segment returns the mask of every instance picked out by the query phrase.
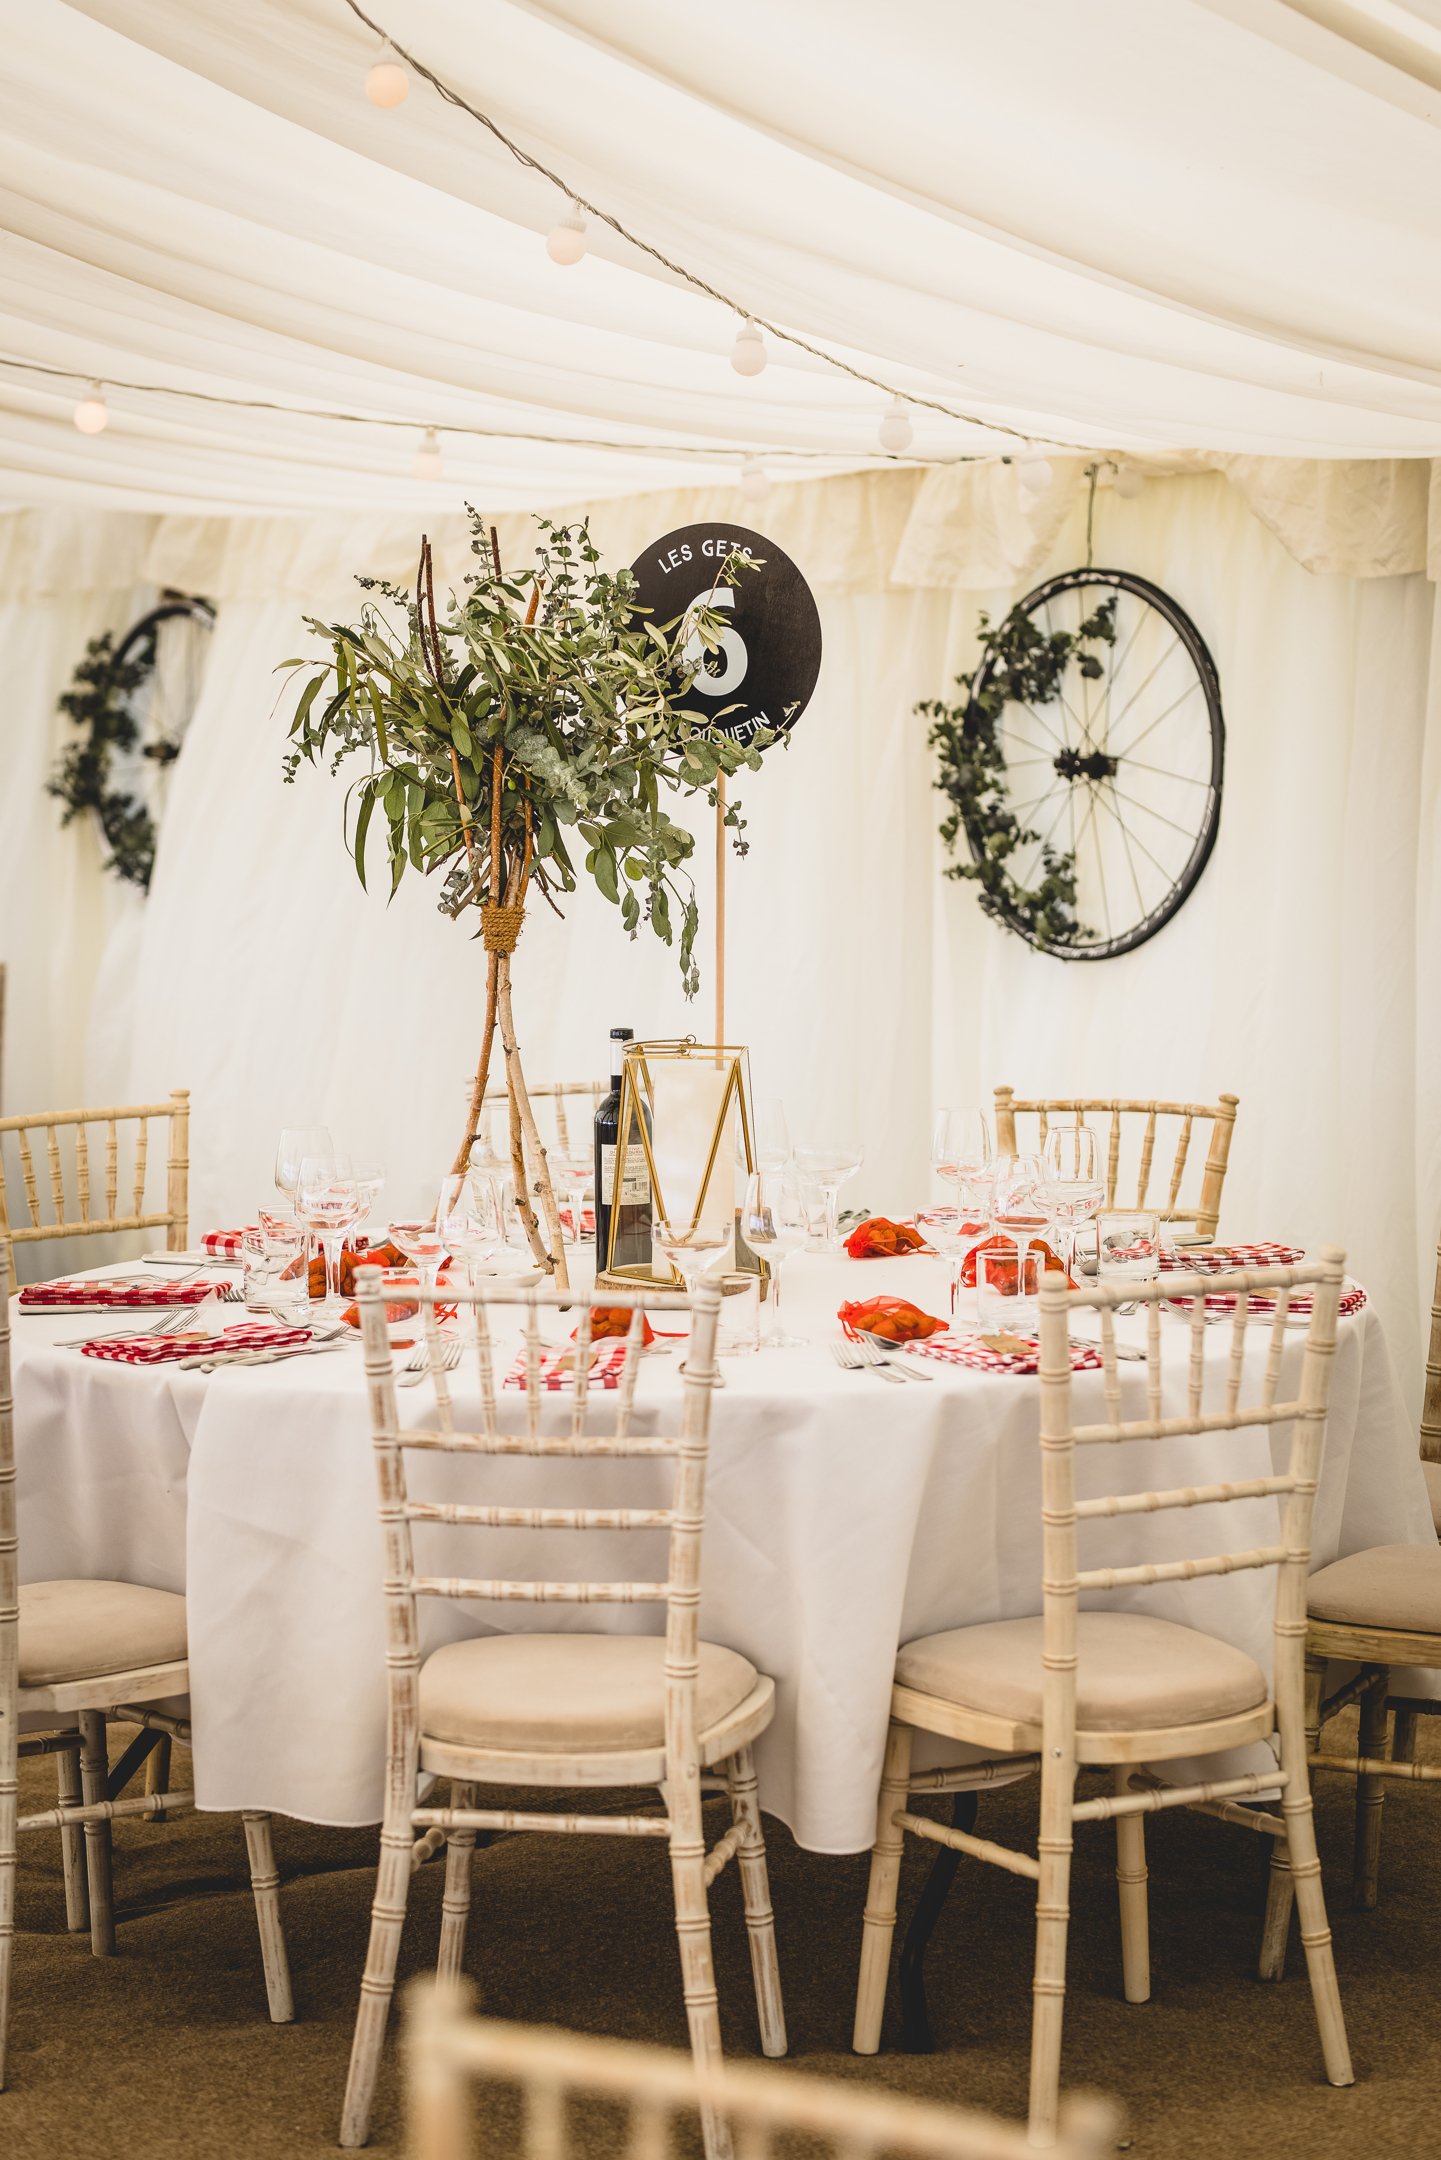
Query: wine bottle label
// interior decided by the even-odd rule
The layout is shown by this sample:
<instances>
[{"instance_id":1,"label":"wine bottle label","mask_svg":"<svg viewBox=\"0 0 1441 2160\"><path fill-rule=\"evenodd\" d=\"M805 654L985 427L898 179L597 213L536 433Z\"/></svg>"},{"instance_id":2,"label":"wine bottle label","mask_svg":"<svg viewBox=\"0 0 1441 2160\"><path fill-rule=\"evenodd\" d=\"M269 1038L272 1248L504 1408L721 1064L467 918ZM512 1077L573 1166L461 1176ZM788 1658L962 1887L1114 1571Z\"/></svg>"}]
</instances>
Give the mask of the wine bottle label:
<instances>
[{"instance_id":1,"label":"wine bottle label","mask_svg":"<svg viewBox=\"0 0 1441 2160\"><path fill-rule=\"evenodd\" d=\"M644 1147L634 1141L626 1151L626 1161L621 1179L619 1205L648 1204L652 1195ZM601 1205L611 1206L614 1196L616 1146L612 1143L603 1143L601 1153Z\"/></svg>"}]
</instances>

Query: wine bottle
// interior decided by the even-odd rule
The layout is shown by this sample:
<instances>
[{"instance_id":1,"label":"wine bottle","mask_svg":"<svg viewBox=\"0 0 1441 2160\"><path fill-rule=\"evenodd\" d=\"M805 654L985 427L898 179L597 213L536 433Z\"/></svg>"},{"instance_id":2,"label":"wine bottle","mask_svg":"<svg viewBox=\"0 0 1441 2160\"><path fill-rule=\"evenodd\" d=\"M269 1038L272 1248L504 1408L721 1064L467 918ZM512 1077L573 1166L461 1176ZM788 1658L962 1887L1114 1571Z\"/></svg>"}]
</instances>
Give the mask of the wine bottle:
<instances>
[{"instance_id":1,"label":"wine bottle","mask_svg":"<svg viewBox=\"0 0 1441 2160\"><path fill-rule=\"evenodd\" d=\"M596 1270L651 1266L651 1186L645 1150L632 1127L617 1175L617 1158L621 1150L620 1115L622 1070L626 1046L634 1039L630 1028L611 1029L612 1085L595 1113ZM613 1251L611 1221L613 1208L617 1213Z\"/></svg>"}]
</instances>

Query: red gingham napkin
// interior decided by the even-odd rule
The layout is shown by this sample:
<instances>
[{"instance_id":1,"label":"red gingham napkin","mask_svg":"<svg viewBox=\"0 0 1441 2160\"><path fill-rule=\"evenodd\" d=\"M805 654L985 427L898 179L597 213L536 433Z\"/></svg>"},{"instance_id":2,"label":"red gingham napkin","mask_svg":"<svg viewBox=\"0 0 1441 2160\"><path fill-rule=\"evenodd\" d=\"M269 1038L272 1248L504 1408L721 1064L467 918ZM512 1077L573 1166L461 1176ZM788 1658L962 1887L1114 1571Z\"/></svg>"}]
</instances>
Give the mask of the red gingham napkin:
<instances>
[{"instance_id":1,"label":"red gingham napkin","mask_svg":"<svg viewBox=\"0 0 1441 2160\"><path fill-rule=\"evenodd\" d=\"M242 1256L243 1240L247 1230L243 1228L235 1230L216 1230L205 1234L201 1242L203 1250L212 1257L238 1261Z\"/></svg>"},{"instance_id":2,"label":"red gingham napkin","mask_svg":"<svg viewBox=\"0 0 1441 2160\"><path fill-rule=\"evenodd\" d=\"M1349 1317L1363 1309L1367 1302L1367 1295L1359 1285L1352 1284L1343 1289L1338 1308L1339 1317ZM1207 1313L1225 1314L1234 1313L1239 1301L1235 1293L1217 1293L1204 1296L1203 1303ZM1291 1297L1288 1309L1290 1315L1299 1318L1308 1317L1312 1311L1313 1299L1309 1292L1296 1291ZM1279 1299L1252 1292L1249 1302L1249 1312L1259 1315L1275 1313ZM1177 1298L1170 1301L1173 1310L1188 1313L1193 1309L1194 1299Z\"/></svg>"},{"instance_id":3,"label":"red gingham napkin","mask_svg":"<svg viewBox=\"0 0 1441 2160\"><path fill-rule=\"evenodd\" d=\"M614 1389L618 1386L626 1352L625 1338L612 1338L593 1344L595 1357L588 1376L588 1386ZM574 1389L575 1381L573 1369L560 1366L561 1351L542 1355L540 1362L540 1384L546 1390L556 1392ZM523 1388L526 1384L526 1357L521 1351L502 1382L506 1388Z\"/></svg>"},{"instance_id":4,"label":"red gingham napkin","mask_svg":"<svg viewBox=\"0 0 1441 2160\"><path fill-rule=\"evenodd\" d=\"M18 1299L21 1307L86 1307L127 1309L201 1304L214 1294L217 1284L201 1281L185 1281L168 1287L158 1281L133 1282L64 1278L22 1288Z\"/></svg>"},{"instance_id":5,"label":"red gingham napkin","mask_svg":"<svg viewBox=\"0 0 1441 2160\"><path fill-rule=\"evenodd\" d=\"M933 1338L910 1346L911 1354L990 1373L1027 1375L1037 1373L1039 1368L1039 1345L1032 1344L1025 1353L1004 1354L994 1351L977 1337L967 1336ZM1071 1364L1074 1371L1100 1369L1103 1362L1099 1349L1071 1344Z\"/></svg>"},{"instance_id":6,"label":"red gingham napkin","mask_svg":"<svg viewBox=\"0 0 1441 2160\"><path fill-rule=\"evenodd\" d=\"M595 1218L592 1208L582 1208L581 1213L581 1238L593 1238L595 1234ZM568 1206L559 1210L559 1220L567 1235L574 1237L572 1211Z\"/></svg>"},{"instance_id":7,"label":"red gingham napkin","mask_svg":"<svg viewBox=\"0 0 1441 2160\"><path fill-rule=\"evenodd\" d=\"M1288 1266L1300 1264L1305 1257L1303 1249L1276 1242L1264 1242L1188 1249L1163 1249L1159 1262L1160 1272L1221 1273L1249 1267Z\"/></svg>"},{"instance_id":8,"label":"red gingham napkin","mask_svg":"<svg viewBox=\"0 0 1441 2160\"><path fill-rule=\"evenodd\" d=\"M303 1327L288 1327L260 1322L248 1322L229 1327L216 1336L185 1333L174 1336L137 1336L95 1341L81 1345L81 1354L106 1360L147 1365L217 1352L228 1352L297 1346L310 1341L310 1329Z\"/></svg>"}]
</instances>

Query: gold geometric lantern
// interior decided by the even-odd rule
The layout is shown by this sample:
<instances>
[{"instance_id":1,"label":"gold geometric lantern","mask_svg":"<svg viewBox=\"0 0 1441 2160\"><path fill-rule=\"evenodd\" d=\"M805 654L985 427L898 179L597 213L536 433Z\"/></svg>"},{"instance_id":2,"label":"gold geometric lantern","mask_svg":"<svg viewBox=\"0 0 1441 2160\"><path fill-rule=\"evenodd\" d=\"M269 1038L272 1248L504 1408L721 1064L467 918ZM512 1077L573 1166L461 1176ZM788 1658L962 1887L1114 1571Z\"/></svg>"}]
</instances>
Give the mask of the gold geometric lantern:
<instances>
[{"instance_id":1,"label":"gold geometric lantern","mask_svg":"<svg viewBox=\"0 0 1441 2160\"><path fill-rule=\"evenodd\" d=\"M741 1240L737 1223L746 1180L754 1167L748 1050L743 1046L703 1045L688 1037L677 1041L637 1042L627 1047L622 1068L614 1188L607 1245L598 1282L621 1288L643 1284L675 1287L681 1279L651 1246L650 1225L653 1218L697 1226L716 1222L729 1228L732 1243L715 1257L714 1270L768 1275L765 1265Z\"/></svg>"}]
</instances>

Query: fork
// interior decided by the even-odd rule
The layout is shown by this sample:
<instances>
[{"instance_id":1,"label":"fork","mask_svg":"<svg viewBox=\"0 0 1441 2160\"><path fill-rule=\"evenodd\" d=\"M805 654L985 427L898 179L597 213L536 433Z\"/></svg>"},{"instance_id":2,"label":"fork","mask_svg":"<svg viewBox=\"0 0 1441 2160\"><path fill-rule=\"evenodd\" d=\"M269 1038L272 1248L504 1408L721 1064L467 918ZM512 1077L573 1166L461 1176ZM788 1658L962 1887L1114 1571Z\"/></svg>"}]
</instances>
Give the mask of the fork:
<instances>
[{"instance_id":1,"label":"fork","mask_svg":"<svg viewBox=\"0 0 1441 2160\"><path fill-rule=\"evenodd\" d=\"M397 1376L396 1385L402 1387L418 1385L436 1371L449 1372L459 1366L463 1352L462 1343L455 1341L445 1341L439 1345L439 1359L432 1359L427 1346L423 1346L414 1353Z\"/></svg>"},{"instance_id":2,"label":"fork","mask_svg":"<svg viewBox=\"0 0 1441 2160\"><path fill-rule=\"evenodd\" d=\"M881 1379L904 1386L904 1377L876 1354L868 1354L868 1346L848 1341L832 1342L829 1346L834 1361L841 1369L866 1371Z\"/></svg>"},{"instance_id":3,"label":"fork","mask_svg":"<svg viewBox=\"0 0 1441 2160\"><path fill-rule=\"evenodd\" d=\"M933 1374L921 1370L903 1358L893 1355L895 1347L884 1338L879 1338L867 1331L859 1330L859 1346L869 1365L891 1365L905 1377L929 1384L934 1378Z\"/></svg>"},{"instance_id":4,"label":"fork","mask_svg":"<svg viewBox=\"0 0 1441 2160\"><path fill-rule=\"evenodd\" d=\"M106 1330L100 1334L89 1333L82 1337L64 1339L54 1347L72 1347L81 1346L97 1341L117 1341L133 1339L142 1336L171 1336L180 1334L190 1327L198 1315L200 1308L192 1304L170 1309L159 1321L121 1330Z\"/></svg>"}]
</instances>

